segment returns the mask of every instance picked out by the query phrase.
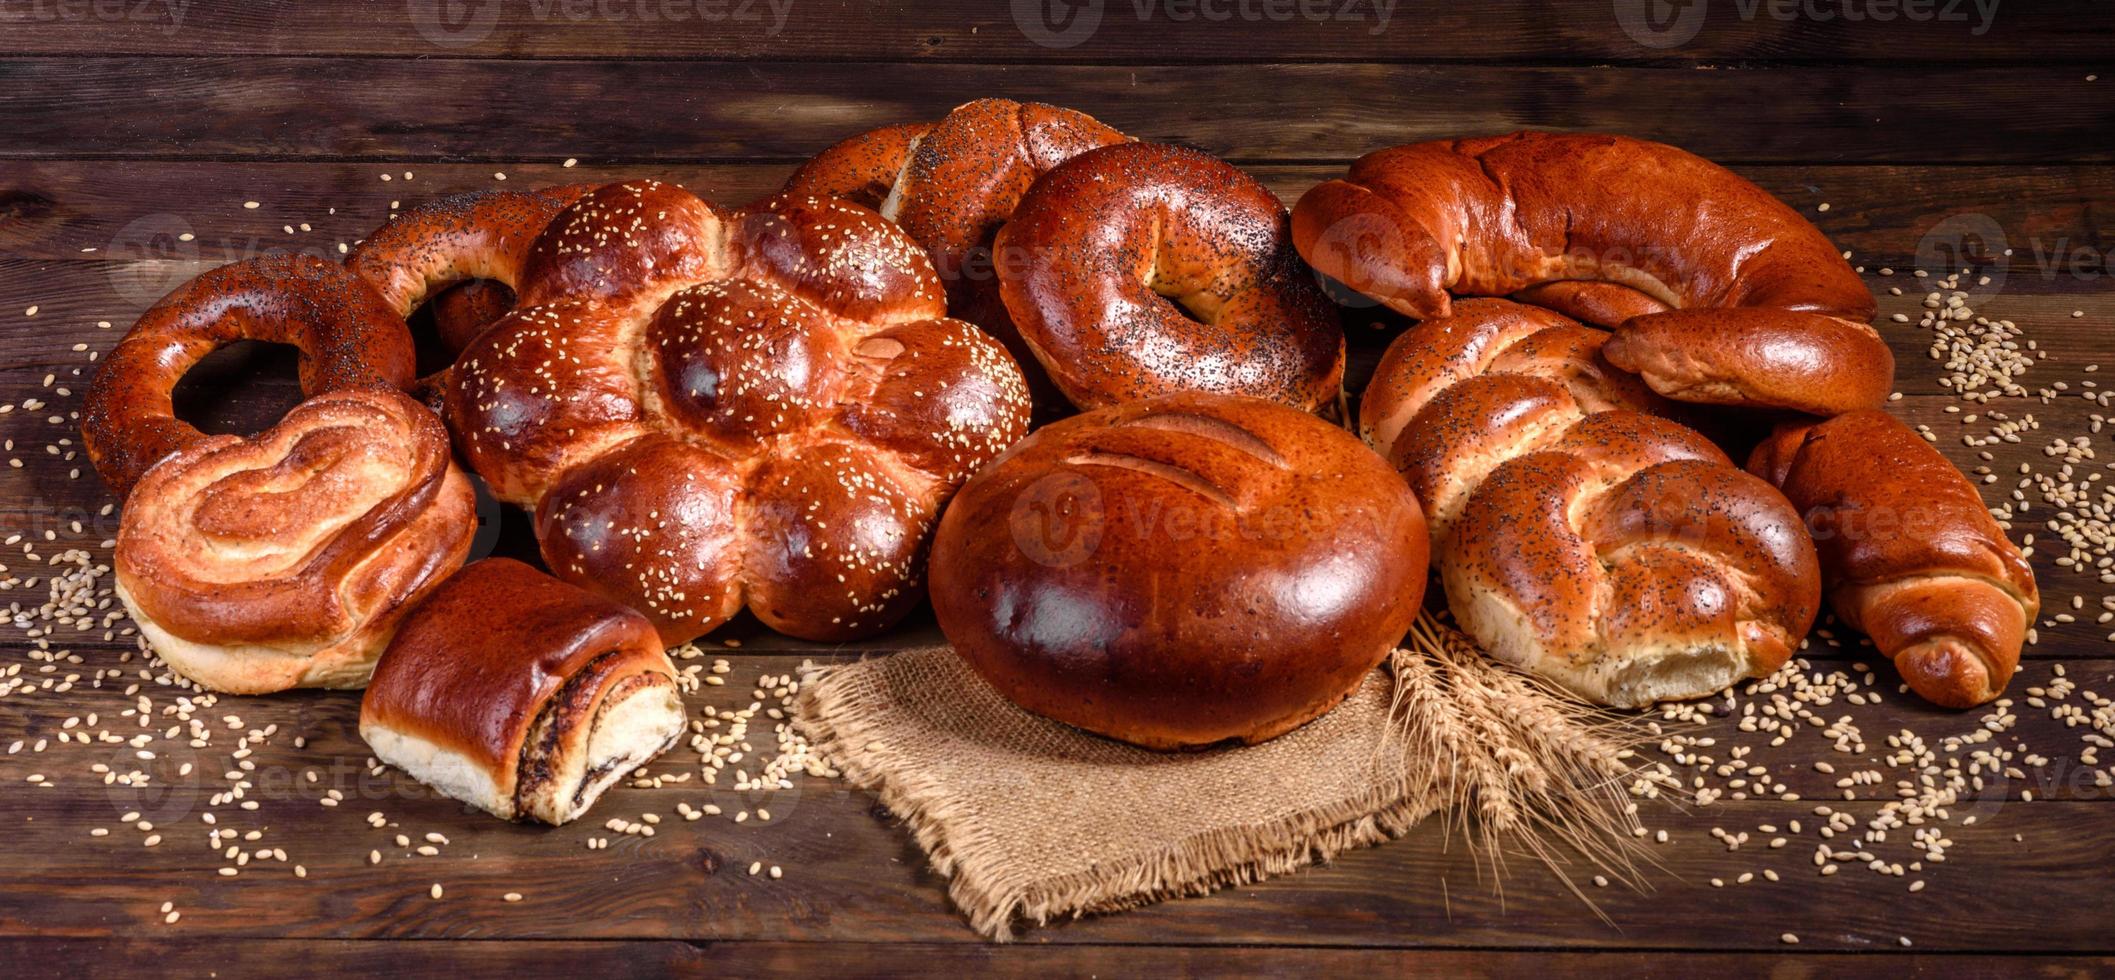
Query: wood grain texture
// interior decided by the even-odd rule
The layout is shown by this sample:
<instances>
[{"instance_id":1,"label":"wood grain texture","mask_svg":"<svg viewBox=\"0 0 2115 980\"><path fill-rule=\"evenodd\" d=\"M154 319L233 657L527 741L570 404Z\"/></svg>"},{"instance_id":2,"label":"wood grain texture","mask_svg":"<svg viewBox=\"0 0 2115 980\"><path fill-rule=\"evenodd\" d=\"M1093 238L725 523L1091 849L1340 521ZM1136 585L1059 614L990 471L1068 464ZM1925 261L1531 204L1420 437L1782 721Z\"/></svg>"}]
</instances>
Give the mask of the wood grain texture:
<instances>
[{"instance_id":1,"label":"wood grain texture","mask_svg":"<svg viewBox=\"0 0 2115 980\"><path fill-rule=\"evenodd\" d=\"M833 975L900 977L1003 972L1082 978L1137 975L1201 977L1262 975L1508 977L1650 978L1732 974L1754 967L1754 959L1727 953L1591 953L1512 950L1388 950L1297 947L1069 946L1056 950L1032 946L973 946L920 943L817 944L789 942L697 943L677 941L431 941L415 945L327 940L256 940L234 944L195 940L11 940L0 941L0 953L25 963L24 980L77 976L72 965L86 959L105 962L120 970L188 975L261 973L298 961L318 973L342 971L416 978L511 977L523 974L721 976L763 977ZM2084 956L2009 956L1903 953L1780 953L1771 960L1788 975L2009 976L2026 967L2048 976L2087 976L2115 969L2115 958Z\"/></svg>"},{"instance_id":2,"label":"wood grain texture","mask_svg":"<svg viewBox=\"0 0 2115 980\"><path fill-rule=\"evenodd\" d=\"M1585 62L1756 59L1864 63L1944 60L1952 62L2016 61L2027 44L2040 62L2102 60L2115 35L2103 9L2087 2L1976 4L1964 0L1866 10L1774 3L1706 5L1694 22L1671 16L1658 31L1643 3L1418 5L1398 0L1331 0L1301 4L1234 0L1088 0L1077 5L951 0L886 5L862 0L654 0L649 3L566 0L445 4L437 0L379 4L191 0L185 4L40 5L0 15L11 33L8 46L22 53L53 55L154 54L272 54L524 58L983 61L1243 62L1266 57L1307 61Z\"/></svg>"},{"instance_id":3,"label":"wood grain texture","mask_svg":"<svg viewBox=\"0 0 2115 980\"><path fill-rule=\"evenodd\" d=\"M1649 3L1396 5L1379 31L1375 0L1326 0L1330 19L1251 13L1276 0L816 1L663 3L485 0L352 4L201 0L115 5L0 3L0 406L0 541L0 563L19 576L69 546L106 558L116 519L78 452L75 412L94 361L149 303L191 275L225 261L291 249L331 256L404 205L462 189L657 176L731 204L771 191L796 161L853 131L940 114L967 98L994 94L1074 105L1144 138L1184 142L1236 160L1288 201L1362 152L1396 143L1525 127L1617 131L1671 141L1725 162L1810 216L1864 267L1900 367L1898 415L1933 427L1956 464L1981 463L1959 436L2032 413L2041 426L1991 450L1995 501L2050 440L2086 435L2100 407L2077 396L2115 354L2114 193L2113 19L2103 3L2006 3L1987 20L1970 0L1882 21L1874 4L1660 3L1675 36L1701 11L1687 39L1624 28ZM156 715L131 718L129 640L88 632L43 638L62 653L35 659L19 624L0 619L0 675L28 683L0 700L1 971L14 975L350 972L417 976L850 974L1701 976L1715 974L2083 975L2112 972L2106 907L2115 837L2105 715L2069 721L2028 700L2062 674L2084 691L2115 696L2115 645L2094 618L2113 587L2054 564L2045 546L2035 560L2048 607L1999 732L1982 734L1988 712L1945 713L1903 693L1869 649L1817 635L1806 655L1823 673L1873 667L1872 702L1837 699L1814 712L1856 725L1864 751L1834 751L1817 725L1777 747L1722 718L1678 731L1713 761L1675 769L1731 793L1705 806L1646 805L1650 892L1579 882L1598 912L1522 853L1497 877L1439 823L1317 870L1210 897L1038 929L1008 948L976 942L915 847L868 796L808 778L770 801L696 782L613 790L583 824L554 830L502 825L366 763L352 694L223 699L198 715L281 732L241 761L217 745L141 759L123 742L58 741L56 732L165 730L174 692L147 685ZM1812 863L1822 806L1869 819L1904 791L1903 732L2011 752L2018 773L1993 775L1949 808L1947 857L1896 878L1847 860L1827 878ZM1994 276L1974 305L2020 324L2049 356L2025 382L2068 385L2059 398L2007 399L1964 426L1914 323L1924 284L1906 272L1965 263ZM753 678L939 641L923 609L881 639L847 646L792 641L742 616L705 645L732 665L731 685L690 695L691 708L745 706ZM216 432L257 429L297 400L284 353L250 347L217 354L179 389L185 413ZM224 878L204 839L206 813L289 854ZM1352 383L1356 388L1401 321L1351 309ZM534 551L520 514L489 509L498 553ZM772 810L773 820L680 819L676 802ZM159 772L154 791L107 785L96 764ZM206 803L242 771L258 810ZM660 815L655 838L609 833L601 820ZM1888 861L1915 860L1909 827L1871 848ZM43 584L0 592L10 614L44 601ZM695 774L696 752L679 747L652 771ZM157 847L117 818L135 809L156 822ZM1838 780L1861 769L1881 774L1846 803ZM392 840L448 837L430 858ZM1066 31L1091 9L1101 18L1075 45ZM752 861L784 867L782 880L747 874ZM1712 830L1752 835L1733 851Z\"/></svg>"},{"instance_id":4,"label":"wood grain texture","mask_svg":"<svg viewBox=\"0 0 2115 980\"><path fill-rule=\"evenodd\" d=\"M1861 67L1853 79L1827 66L1625 67L1284 64L1172 66L915 65L898 63L672 62L654 64L648 77L622 62L244 57L0 59L0 111L12 130L0 158L91 156L130 159L254 156L283 159L556 161L572 155L614 161L798 161L852 132L908 120L934 119L969 98L991 96L1063 102L1128 132L1191 145L1238 162L1339 160L1395 143L1534 128L1618 132L1670 142L1726 162L2054 163L2115 160L2115 147L2097 137L2115 127L2115 98L2071 66L1961 67L1937 81L1925 68ZM1228 112L1229 92L1268 93L1269 112ZM1943 143L1925 125L1943 118Z\"/></svg>"},{"instance_id":5,"label":"wood grain texture","mask_svg":"<svg viewBox=\"0 0 2115 980\"><path fill-rule=\"evenodd\" d=\"M0 793L0 822L15 843L0 933L80 937L509 938L977 942L947 908L939 880L867 796L815 780L762 800L691 786L612 789L586 824L554 829L502 824L439 797L397 772L368 773L349 694L309 693L265 699L227 699L211 713L236 715L247 728L279 723L282 734L249 758L254 813L218 806L216 828L263 833L251 847L283 847L289 862L254 861L233 879L214 874L226 861L203 847L205 796L220 787L224 752L167 753L156 772L193 760L203 774L147 793L108 787L85 767L90 759L132 765L123 747L59 745L4 761L9 784L32 766L50 787ZM2115 842L2105 798L2025 803L2001 792L1959 804L1948 861L1904 877L1878 875L1849 861L1841 874L1823 878L1811 861L1818 804L1871 818L1878 802L1723 801L1684 812L1656 806L1647 820L1672 840L1649 846L1651 892L1584 886L1611 926L1525 855L1513 854L1502 887L1438 821L1395 843L1342 856L1331 867L1217 895L1030 932L1030 942L1240 945L1282 941L1294 922L1302 945L1775 950L1788 930L1808 949L1893 949L1905 934L1921 949L2102 951L2105 923L2097 898L2110 882L2102 856ZM80 705L37 696L0 703L9 729L27 720L47 729ZM772 821L679 820L676 802L771 808ZM1940 725L1887 708L1852 712L1875 737L1899 721L1937 735ZM654 838L609 834L599 821L662 815ZM152 849L117 819L126 810L145 814L167 838ZM450 839L438 856L419 857L390 839L401 832L419 844L430 831ZM1798 819L1807 825L1791 846L1771 850L1761 829ZM2007 913L2013 900L2031 889L2043 906L2031 919ZM1792 777L1817 753L1757 761ZM2020 730L2010 736L2049 752L2065 736ZM2085 686L2108 685L2113 664L2079 665ZM1730 852L1711 831L1757 833L1751 846ZM1906 834L1874 850L1890 860L1912 859ZM691 702L744 704L747 692L734 689ZM752 861L783 866L782 880L747 874ZM678 774L687 755L680 749L653 771ZM173 929L158 921L165 900L184 913ZM397 825L377 830L362 821L377 810ZM742 658L735 679L768 668ZM588 836L609 837L608 850L586 850ZM319 804L330 789L346 797L336 808Z\"/></svg>"}]
</instances>

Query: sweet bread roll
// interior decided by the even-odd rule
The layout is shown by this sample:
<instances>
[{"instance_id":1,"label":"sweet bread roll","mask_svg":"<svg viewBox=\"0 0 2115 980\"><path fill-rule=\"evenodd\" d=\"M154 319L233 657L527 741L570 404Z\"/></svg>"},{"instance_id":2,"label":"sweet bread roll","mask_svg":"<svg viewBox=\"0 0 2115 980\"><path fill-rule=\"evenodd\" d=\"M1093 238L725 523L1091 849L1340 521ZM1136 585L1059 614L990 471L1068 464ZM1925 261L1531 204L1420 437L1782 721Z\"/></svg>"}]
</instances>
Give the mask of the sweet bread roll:
<instances>
[{"instance_id":1,"label":"sweet bread roll","mask_svg":"<svg viewBox=\"0 0 2115 980\"><path fill-rule=\"evenodd\" d=\"M1865 285L1827 237L1791 208L1722 166L1672 146L1615 135L1524 132L1501 136L1428 142L1378 150L1355 161L1346 176L1309 189L1292 211L1293 235L1302 256L1318 270L1410 317L1448 316L1455 296L1517 296L1617 330L1605 353L1614 366L1641 375L1657 392L1679 400L1784 408L1827 414L1880 405L1891 389L1893 356L1869 322L1876 307Z\"/></svg>"},{"instance_id":2,"label":"sweet bread roll","mask_svg":"<svg viewBox=\"0 0 2115 980\"><path fill-rule=\"evenodd\" d=\"M968 482L945 512L935 539L930 574L932 601L942 630L961 656L995 689L1028 710L1106 736L1158 750L1266 740L1312 720L1339 702L1399 642L1418 612L1426 580L1426 530L1416 502L1398 475L1345 431L1295 409L1252 398L1191 392L1097 410L1052 424L1027 438Z\"/></svg>"},{"instance_id":3,"label":"sweet bread roll","mask_svg":"<svg viewBox=\"0 0 2115 980\"><path fill-rule=\"evenodd\" d=\"M1749 470L1780 487L1805 516L1818 550L1832 607L1846 623L1869 634L1916 693L1943 707L1968 708L1997 698L2015 671L2025 634L2041 607L2032 568L1991 516L1972 483L1915 431L1882 411L1849 413L1826 421L1784 424L1750 456Z\"/></svg>"},{"instance_id":4,"label":"sweet bread roll","mask_svg":"<svg viewBox=\"0 0 2115 980\"><path fill-rule=\"evenodd\" d=\"M123 511L114 557L117 593L157 652L175 671L213 690L255 695L295 687L360 688L403 615L465 559L477 527L474 495L466 476L450 462L448 437L438 418L407 396L377 388L324 393L299 405L275 426L256 437L204 436L162 459L138 482Z\"/></svg>"},{"instance_id":5,"label":"sweet bread roll","mask_svg":"<svg viewBox=\"0 0 2115 980\"><path fill-rule=\"evenodd\" d=\"M412 614L379 662L361 705L360 732L381 761L398 767L444 794L505 818L563 824L583 814L607 788L672 746L685 730L685 715L672 666L651 624L642 615L509 559L488 559L463 568Z\"/></svg>"}]
</instances>

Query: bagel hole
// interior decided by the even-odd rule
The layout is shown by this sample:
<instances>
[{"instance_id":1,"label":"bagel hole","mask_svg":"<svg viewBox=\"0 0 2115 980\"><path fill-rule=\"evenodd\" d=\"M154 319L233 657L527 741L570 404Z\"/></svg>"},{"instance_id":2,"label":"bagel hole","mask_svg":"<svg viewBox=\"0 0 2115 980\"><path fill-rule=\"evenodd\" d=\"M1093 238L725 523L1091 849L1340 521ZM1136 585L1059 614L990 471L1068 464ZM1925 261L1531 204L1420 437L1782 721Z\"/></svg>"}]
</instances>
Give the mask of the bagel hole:
<instances>
[{"instance_id":1,"label":"bagel hole","mask_svg":"<svg viewBox=\"0 0 2115 980\"><path fill-rule=\"evenodd\" d=\"M1165 289L1157 282L1151 288L1184 318L1200 325L1210 326L1217 313L1217 303L1206 309L1198 309L1199 305L1212 299L1209 294L1197 293L1187 294Z\"/></svg>"},{"instance_id":2,"label":"bagel hole","mask_svg":"<svg viewBox=\"0 0 2115 980\"><path fill-rule=\"evenodd\" d=\"M298 381L298 352L291 346L244 339L211 352L191 368L172 389L172 401L177 417L207 434L253 435L271 426L303 400Z\"/></svg>"},{"instance_id":3,"label":"bagel hole","mask_svg":"<svg viewBox=\"0 0 2115 980\"><path fill-rule=\"evenodd\" d=\"M415 345L417 375L424 377L448 367L482 330L512 309L517 298L513 290L499 281L479 279L455 283L436 292L415 310L408 319Z\"/></svg>"}]
</instances>

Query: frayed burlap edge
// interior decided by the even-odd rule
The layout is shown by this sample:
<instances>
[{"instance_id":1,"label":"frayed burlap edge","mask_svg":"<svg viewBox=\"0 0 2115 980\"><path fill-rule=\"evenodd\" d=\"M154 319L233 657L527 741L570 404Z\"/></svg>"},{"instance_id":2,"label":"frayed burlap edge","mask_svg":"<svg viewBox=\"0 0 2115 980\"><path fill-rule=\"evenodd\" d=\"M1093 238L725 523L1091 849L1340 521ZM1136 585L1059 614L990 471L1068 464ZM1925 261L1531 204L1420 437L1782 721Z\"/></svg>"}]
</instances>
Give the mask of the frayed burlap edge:
<instances>
[{"instance_id":1,"label":"frayed burlap edge","mask_svg":"<svg viewBox=\"0 0 2115 980\"><path fill-rule=\"evenodd\" d=\"M1394 688L1382 751L1402 755L1401 773L1355 798L1254 825L1215 828L1117 864L1099 863L1088 871L1043 877L1007 874L986 857L998 851L974 821L963 821L948 787L920 773L920 765L871 735L892 706L858 702L838 680L847 664L812 668L803 678L794 718L804 737L854 786L870 792L907 826L937 873L948 879L948 894L979 934L1001 942L1013 939L1015 925L1120 911L1170 899L1193 897L1303 869L1348 850L1397 838L1435 812L1445 812L1447 837L1460 832L1495 872L1502 872L1505 844L1513 841L1556 873L1576 896L1588 900L1563 870L1572 855L1637 886L1635 812L1622 787L1627 749L1641 739L1633 727L1545 683L1486 659L1460 632L1427 616L1389 661Z\"/></svg>"}]
</instances>

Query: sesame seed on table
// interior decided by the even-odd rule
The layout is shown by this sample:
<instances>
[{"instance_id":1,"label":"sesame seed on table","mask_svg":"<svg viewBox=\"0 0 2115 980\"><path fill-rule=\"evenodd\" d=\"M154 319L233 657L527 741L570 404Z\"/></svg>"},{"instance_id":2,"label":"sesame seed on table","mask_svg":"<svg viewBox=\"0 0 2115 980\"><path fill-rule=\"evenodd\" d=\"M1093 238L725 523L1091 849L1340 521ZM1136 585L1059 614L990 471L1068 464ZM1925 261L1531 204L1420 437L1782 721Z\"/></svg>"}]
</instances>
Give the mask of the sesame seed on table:
<instances>
[{"instance_id":1,"label":"sesame seed on table","mask_svg":"<svg viewBox=\"0 0 2115 980\"><path fill-rule=\"evenodd\" d=\"M1555 15L1521 2L1465 5L1444 16L1329 2L1342 19L1227 3L1227 20L1122 2L1026 22L1037 4L836 0L681 8L690 18L646 24L494 3L492 19L436 23L432 6L191 2L182 17L0 16L0 958L32 975L110 971L243 975L298 963L312 969L394 970L441 956L482 971L1348 973L1359 970L1625 974L1767 969L2107 972L2107 890L2115 867L2115 108L2104 12L2006 4L1983 32L1968 20L1743 17L1714 3L1692 40L1654 47L1619 20L1625 4ZM218 696L188 689L142 652L107 572L118 515L79 445L81 398L100 359L148 304L199 271L286 250L337 259L388 216L439 196L643 178L737 208L776 190L800 159L856 131L939 116L989 94L1088 111L1127 133L1228 158L1288 203L1366 149L1533 126L1664 139L1718 160L1790 204L1829 235L1863 274L1897 360L1890 410L1970 475L2014 541L2026 543L2044 596L2034 635L2004 700L1965 713L1932 708L1902 688L1886 658L1826 614L1791 667L1724 697L1646 712L1651 736L1633 751L1641 875L1649 892L1581 865L1564 880L1523 854L1492 871L1435 822L1328 866L1196 899L1026 931L994 948L966 927L910 838L870 796L847 788L787 723L803 663L840 662L940 641L922 607L879 639L825 645L785 638L746 615L674 653L692 729L581 819L560 829L507 825L440 796L375 760L357 734L357 694ZM177 404L210 431L254 431L297 402L292 357L242 346L210 356L178 390ZM1356 393L1403 322L1352 307L1347 383ZM515 385L565 377L585 354L558 342ZM495 553L534 558L528 517L506 510ZM758 391L742 421L780 427L805 408ZM648 228L653 213L629 215L610 234ZM1070 44L1065 17L1100 16Z\"/></svg>"}]
</instances>

